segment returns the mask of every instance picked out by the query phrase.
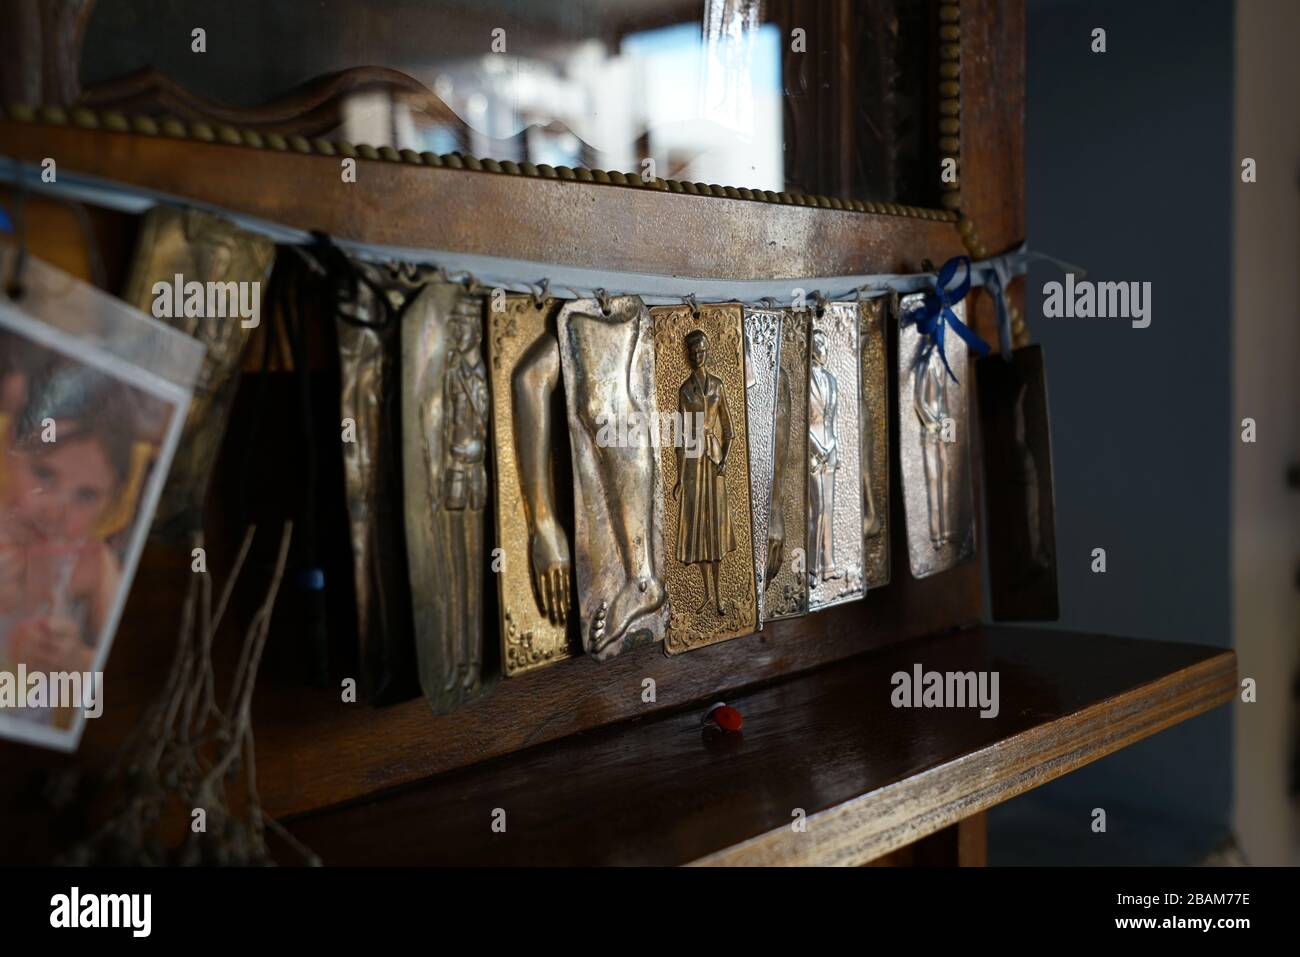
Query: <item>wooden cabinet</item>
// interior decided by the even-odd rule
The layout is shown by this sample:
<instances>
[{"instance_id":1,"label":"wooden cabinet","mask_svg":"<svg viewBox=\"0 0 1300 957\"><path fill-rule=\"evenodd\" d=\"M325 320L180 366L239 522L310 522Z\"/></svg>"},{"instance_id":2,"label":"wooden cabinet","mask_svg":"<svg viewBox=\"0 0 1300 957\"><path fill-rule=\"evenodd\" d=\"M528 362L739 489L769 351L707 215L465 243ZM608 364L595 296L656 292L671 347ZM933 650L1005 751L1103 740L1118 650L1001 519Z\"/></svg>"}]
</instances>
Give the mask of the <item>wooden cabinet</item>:
<instances>
[{"instance_id":1,"label":"wooden cabinet","mask_svg":"<svg viewBox=\"0 0 1300 957\"><path fill-rule=\"evenodd\" d=\"M864 600L673 659L647 647L600 665L583 658L501 682L492 695L440 717L418 700L381 708L341 703L337 687L307 688L289 668L267 671L255 698L258 779L264 807L331 863L982 863L984 809L1230 698L1237 682L1232 652L1053 631L982 627L980 564L972 563L921 582L908 576L903 522L892 522L894 582ZM820 139L857 122L863 106L822 96L786 143L790 180L837 195L782 194L511 162L360 146L300 135L289 115L211 108L148 88L99 90L93 108L61 103L7 105L0 125L2 149L26 164L56 156L62 181L103 182L347 240L669 276L739 279L910 272L965 252L980 257L1010 249L1023 240L1023 10L1020 0L925 4L919 15L937 31L925 62L936 71L925 150L935 169L929 206L863 199L853 155L821 154ZM162 681L171 652L189 565L185 552L152 544L145 554L109 666L107 717L90 725L79 755L64 757L0 743L0 842L5 860L46 860L96 809L82 801L56 813L43 795L64 770L100 767ZM889 706L890 676L918 664L952 670L1001 669L1003 710L989 720ZM218 578L240 537L232 463L252 418L266 413L248 405L259 375L247 373L210 506L208 534ZM29 250L76 274L90 276L83 233L64 205L35 196L28 203ZM110 284L119 279L134 238L135 216L97 211L91 220ZM743 734L717 735L700 727L704 707L722 698L744 712ZM291 659L302 624L286 606L275 617L272 654ZM992 302L975 293L972 325L996 342ZM782 3L775 19L826 16L830 6ZM293 478L286 462L282 487L264 489L267 502L291 500ZM958 183L939 185L940 159L958 160ZM340 183L340 158L359 162L356 183ZM299 104L299 115L322 116L324 93ZM343 502L327 496L322 522L339 521ZM497 807L509 816L508 837L488 827ZM314 363L328 382L330 351L318 347ZM897 464L890 507L902 514ZM642 698L644 679L655 680L654 700ZM816 69L845 69L834 57Z\"/></svg>"}]
</instances>

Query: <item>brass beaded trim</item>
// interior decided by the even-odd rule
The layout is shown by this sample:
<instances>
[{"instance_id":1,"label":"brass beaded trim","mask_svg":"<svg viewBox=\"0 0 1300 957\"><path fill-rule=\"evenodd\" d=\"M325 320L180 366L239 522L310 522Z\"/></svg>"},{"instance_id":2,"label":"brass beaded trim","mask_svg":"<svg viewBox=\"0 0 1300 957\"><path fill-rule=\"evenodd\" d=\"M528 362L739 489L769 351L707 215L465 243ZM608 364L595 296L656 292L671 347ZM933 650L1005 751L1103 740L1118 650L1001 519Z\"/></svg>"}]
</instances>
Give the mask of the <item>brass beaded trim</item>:
<instances>
[{"instance_id":1,"label":"brass beaded trim","mask_svg":"<svg viewBox=\"0 0 1300 957\"><path fill-rule=\"evenodd\" d=\"M957 176L951 183L940 179L941 203L946 210L959 211L961 206L960 179L961 82L960 10L956 1L941 3L938 13L940 28L939 44L938 113L938 143L940 154L940 170L949 158L957 163Z\"/></svg>"},{"instance_id":2,"label":"brass beaded trim","mask_svg":"<svg viewBox=\"0 0 1300 957\"><path fill-rule=\"evenodd\" d=\"M0 107L0 120L6 117L17 122L75 126L83 128L213 142L262 150L343 157L545 179L602 184L684 194L895 216L939 222L957 222L958 214L952 209L931 209L909 205L787 193L663 179L644 180L640 175L620 172L482 159L460 153L440 154L366 145L253 131L228 125L126 115L116 111L99 112L82 107L69 110L55 106L34 108L21 103Z\"/></svg>"}]
</instances>

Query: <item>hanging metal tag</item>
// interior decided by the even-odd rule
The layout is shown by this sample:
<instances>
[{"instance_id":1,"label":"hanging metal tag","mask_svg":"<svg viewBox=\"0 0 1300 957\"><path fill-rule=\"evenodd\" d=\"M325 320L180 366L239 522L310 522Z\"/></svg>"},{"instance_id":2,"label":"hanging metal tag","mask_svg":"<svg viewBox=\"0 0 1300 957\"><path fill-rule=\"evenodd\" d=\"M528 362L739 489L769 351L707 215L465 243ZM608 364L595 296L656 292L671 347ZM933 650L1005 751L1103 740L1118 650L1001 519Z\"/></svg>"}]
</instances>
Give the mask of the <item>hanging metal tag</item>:
<instances>
[{"instance_id":1,"label":"hanging metal tag","mask_svg":"<svg viewBox=\"0 0 1300 957\"><path fill-rule=\"evenodd\" d=\"M809 611L863 598L863 506L860 441L860 400L859 311L857 303L827 303L814 310L811 322L808 385L808 504L806 568L809 585Z\"/></svg>"},{"instance_id":2,"label":"hanging metal tag","mask_svg":"<svg viewBox=\"0 0 1300 957\"><path fill-rule=\"evenodd\" d=\"M335 308L341 318L336 324L340 370L340 413L347 429L341 448L353 565L359 655L364 691L372 702L380 704L417 694L414 648L411 639L411 598L405 556L404 511L401 499L401 470L399 324L383 324L388 314L381 297L394 276L388 268L357 261L353 266L370 281L346 286Z\"/></svg>"},{"instance_id":3,"label":"hanging metal tag","mask_svg":"<svg viewBox=\"0 0 1300 957\"><path fill-rule=\"evenodd\" d=\"M571 617L575 596L569 531L572 526L570 491L571 462L562 390L559 349L553 322L560 305L556 300L519 296L493 298L489 307L489 365L493 397L496 542L499 550L493 564L498 591L503 673L508 677L549 665L578 653L576 619Z\"/></svg>"},{"instance_id":4,"label":"hanging metal tag","mask_svg":"<svg viewBox=\"0 0 1300 957\"><path fill-rule=\"evenodd\" d=\"M482 349L483 300L451 283L430 283L412 300L402 317L402 419L407 548L420 683L434 712L442 713L484 691L483 672L485 566L484 553L487 486L487 433L491 409Z\"/></svg>"},{"instance_id":5,"label":"hanging metal tag","mask_svg":"<svg viewBox=\"0 0 1300 957\"><path fill-rule=\"evenodd\" d=\"M1054 515L1054 487L1048 399L1042 347L1035 345L1014 349L1009 362L997 353L980 359L976 364L985 475L985 496L989 525L987 530L992 614L995 620L1014 621L1056 620L1059 616Z\"/></svg>"},{"instance_id":6,"label":"hanging metal tag","mask_svg":"<svg viewBox=\"0 0 1300 957\"><path fill-rule=\"evenodd\" d=\"M672 418L666 435L661 432L660 463L668 496L665 502L665 577L671 609L664 647L669 654L680 653L753 632L757 626L757 604L753 556L743 308L739 304L660 306L652 309L658 408Z\"/></svg>"},{"instance_id":7,"label":"hanging metal tag","mask_svg":"<svg viewBox=\"0 0 1300 957\"><path fill-rule=\"evenodd\" d=\"M658 419L650 312L638 296L569 301L559 312L557 327L574 473L575 561L581 641L586 652L602 661L634 645L662 639L668 615L667 596L664 584L663 493L655 446Z\"/></svg>"},{"instance_id":8,"label":"hanging metal tag","mask_svg":"<svg viewBox=\"0 0 1300 957\"><path fill-rule=\"evenodd\" d=\"M938 349L917 330L913 315L924 303L924 294L901 297L898 360L899 383L898 404L900 456L910 567L915 578L927 578L973 558L976 549L970 457L968 348L958 334L947 335L945 341L947 360L958 381L951 380ZM955 315L964 321L965 302L951 306Z\"/></svg>"},{"instance_id":9,"label":"hanging metal tag","mask_svg":"<svg viewBox=\"0 0 1300 957\"><path fill-rule=\"evenodd\" d=\"M863 506L864 573L868 589L883 586L890 581L889 487L890 467L889 442L889 375L884 321L889 316L888 297L877 297L860 303L861 405L861 446Z\"/></svg>"},{"instance_id":10,"label":"hanging metal tag","mask_svg":"<svg viewBox=\"0 0 1300 957\"><path fill-rule=\"evenodd\" d=\"M749 468L752 515L752 541L755 569L757 628L761 631L765 618L769 544L769 530L773 499L776 490L774 472L777 407L783 313L779 310L746 309L744 315L746 388L745 397L749 447Z\"/></svg>"},{"instance_id":11,"label":"hanging metal tag","mask_svg":"<svg viewBox=\"0 0 1300 957\"><path fill-rule=\"evenodd\" d=\"M196 210L157 206L144 215L123 299L147 314L154 315L155 288L160 284L178 287L170 313L159 318L203 343L207 350L187 415L184 435L156 510L154 533L166 539L183 540L192 529L202 528L202 514L208 484L221 445L239 377L243 351L255 325L260 323L261 294L276 252L272 241L244 230L219 217ZM193 288L204 289L203 316L181 306ZM234 315L249 291L259 312L256 318ZM224 315L207 315L207 303L221 290ZM233 303L228 291L235 290Z\"/></svg>"},{"instance_id":12,"label":"hanging metal tag","mask_svg":"<svg viewBox=\"0 0 1300 957\"><path fill-rule=\"evenodd\" d=\"M764 621L771 621L801 616L808 611L808 582L805 557L806 519L808 512L808 355L809 315L807 311L783 310L778 375L775 398L775 429L771 502L768 521L763 610Z\"/></svg>"}]
</instances>

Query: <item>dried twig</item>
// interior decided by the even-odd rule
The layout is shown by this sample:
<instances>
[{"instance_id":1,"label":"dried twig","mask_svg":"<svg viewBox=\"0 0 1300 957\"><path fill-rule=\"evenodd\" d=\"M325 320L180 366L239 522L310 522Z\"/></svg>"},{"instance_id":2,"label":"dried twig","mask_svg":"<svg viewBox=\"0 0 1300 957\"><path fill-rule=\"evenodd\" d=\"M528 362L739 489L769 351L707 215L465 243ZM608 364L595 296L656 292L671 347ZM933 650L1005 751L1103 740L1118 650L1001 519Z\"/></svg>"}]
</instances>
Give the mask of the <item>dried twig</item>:
<instances>
[{"instance_id":1,"label":"dried twig","mask_svg":"<svg viewBox=\"0 0 1300 957\"><path fill-rule=\"evenodd\" d=\"M308 863L319 864L319 859L276 822L264 816L257 789L251 703L275 603L286 567L292 535L292 522L284 524L273 574L262 603L246 630L226 709L218 709L211 653L215 639L257 531L250 525L214 610L211 579L206 571L194 574L184 600L175 654L163 690L128 737L106 779L121 786L117 810L106 824L67 857L71 863L199 863L274 864L264 837L268 826ZM168 850L159 830L168 807L204 812L206 828L189 832L179 849ZM246 774L241 815L232 812L226 791L237 779L241 765ZM202 533L195 533L193 547L202 547Z\"/></svg>"}]
</instances>

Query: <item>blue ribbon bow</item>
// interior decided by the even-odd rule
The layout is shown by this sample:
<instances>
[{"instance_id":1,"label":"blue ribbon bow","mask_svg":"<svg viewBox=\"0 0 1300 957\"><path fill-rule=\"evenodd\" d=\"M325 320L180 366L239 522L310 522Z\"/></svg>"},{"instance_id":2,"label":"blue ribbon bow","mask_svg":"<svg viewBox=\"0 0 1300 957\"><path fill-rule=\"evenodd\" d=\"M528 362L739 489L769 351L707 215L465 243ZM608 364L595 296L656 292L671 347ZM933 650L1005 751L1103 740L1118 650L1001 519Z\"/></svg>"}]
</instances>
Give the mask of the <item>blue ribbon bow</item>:
<instances>
[{"instance_id":1,"label":"blue ribbon bow","mask_svg":"<svg viewBox=\"0 0 1300 957\"><path fill-rule=\"evenodd\" d=\"M914 321L919 333L931 339L926 349L937 348L946 370L954 382L958 381L948 362L945 349L945 331L949 326L969 347L981 356L989 353L990 346L961 321L951 308L963 300L969 291L971 283L971 260L965 256L958 256L950 259L941 267L934 282L934 295L927 295L922 306L917 312ZM964 266L964 273L960 281L954 286L952 284L959 268Z\"/></svg>"}]
</instances>

